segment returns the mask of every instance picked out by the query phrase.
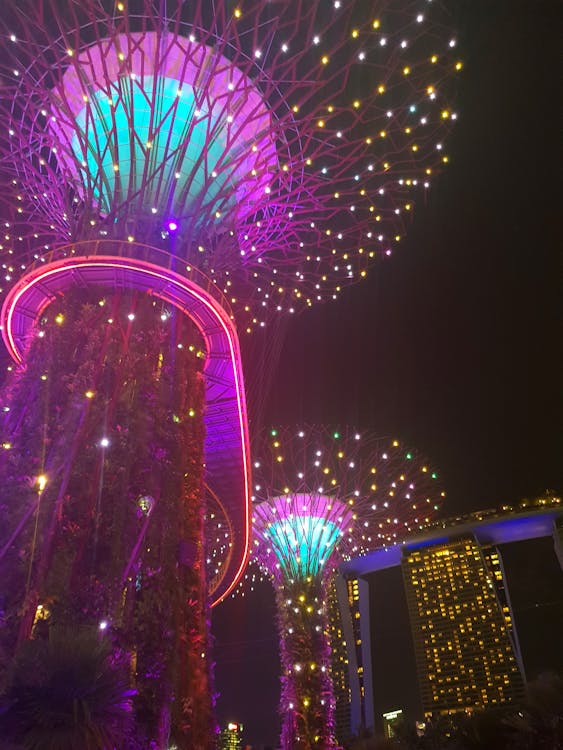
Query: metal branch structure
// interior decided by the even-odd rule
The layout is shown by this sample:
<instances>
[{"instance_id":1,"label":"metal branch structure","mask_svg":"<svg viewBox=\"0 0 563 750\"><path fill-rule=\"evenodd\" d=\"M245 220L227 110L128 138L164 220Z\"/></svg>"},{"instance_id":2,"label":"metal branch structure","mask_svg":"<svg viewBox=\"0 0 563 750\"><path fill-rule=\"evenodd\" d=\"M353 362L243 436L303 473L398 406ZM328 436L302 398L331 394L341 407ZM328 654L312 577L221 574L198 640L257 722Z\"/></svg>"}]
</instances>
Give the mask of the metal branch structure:
<instances>
[{"instance_id":1,"label":"metal branch structure","mask_svg":"<svg viewBox=\"0 0 563 750\"><path fill-rule=\"evenodd\" d=\"M164 673L166 686L153 701L147 687L142 696L153 712L147 743L207 748L210 742L211 691L208 687L206 606L227 596L242 575L249 555L251 478L246 402L238 336L338 295L344 287L360 280L401 242L406 221L448 158L445 138L456 115L452 102L454 80L461 67L447 12L438 0L306 0L194 0L130 0L9 0L0 13L0 213L5 223L0 255L3 276L2 337L20 371L6 397L2 435L9 478L4 492L21 492L20 513L5 498L5 558L24 560L28 569L20 600L14 592L13 611L23 612L17 641L30 637L39 608L63 596L51 580L56 569L68 572L72 596L103 585L99 603L130 636L143 611L167 611L159 620L166 633L178 633L172 653L188 652L187 664L169 655L153 670L155 651L140 631L128 646L152 686ZM97 551L103 530L112 543L116 579L124 589L119 597ZM175 594L163 603L153 581L167 566L178 579ZM69 361L56 365L45 342L61 347L59 319L67 321ZM161 484L140 487L135 472L140 456L145 454ZM142 524L127 524L127 508L138 508L137 498L152 498ZM102 420L108 446L101 454L94 453L94 417ZM65 565L56 553L58 538L70 539L77 536ZM201 371L177 352L201 350ZM57 430L64 424L77 431L66 447ZM40 476L49 488L37 496L33 476ZM166 566L154 565L155 549L162 549ZM111 444L130 447L123 456L108 449ZM31 447L22 430L38 429ZM165 608L183 590L174 612ZM79 524L76 508L89 508ZM219 539L220 552L204 550ZM203 486L213 500L206 510ZM42 372L42 360L51 362L49 374Z\"/></svg>"},{"instance_id":2,"label":"metal branch structure","mask_svg":"<svg viewBox=\"0 0 563 750\"><path fill-rule=\"evenodd\" d=\"M374 549L396 544L407 534L428 524L445 496L436 474L416 452L405 448L396 440L383 439L349 429L342 431L316 427L306 427L301 429L272 430L264 440L254 465L255 493L253 513L254 557L273 581L276 591L282 671L280 709L282 720L281 746L285 750L329 749L337 746L334 731L334 694L331 676L331 655L327 606L328 588L335 566L342 561Z\"/></svg>"},{"instance_id":3,"label":"metal branch structure","mask_svg":"<svg viewBox=\"0 0 563 750\"><path fill-rule=\"evenodd\" d=\"M159 246L172 221L176 228L174 255L205 273L227 296L240 322L249 329L264 324L272 314L286 314L338 295L345 286L364 279L370 267L395 249L404 234L405 222L448 157L445 138L457 113L452 108L452 82L461 66L448 14L438 0L273 2L155 2L105 3L92 0L24 0L2 14L2 155L12 180L13 219L2 251L12 280L43 250L80 239L115 237Z\"/></svg>"}]
</instances>

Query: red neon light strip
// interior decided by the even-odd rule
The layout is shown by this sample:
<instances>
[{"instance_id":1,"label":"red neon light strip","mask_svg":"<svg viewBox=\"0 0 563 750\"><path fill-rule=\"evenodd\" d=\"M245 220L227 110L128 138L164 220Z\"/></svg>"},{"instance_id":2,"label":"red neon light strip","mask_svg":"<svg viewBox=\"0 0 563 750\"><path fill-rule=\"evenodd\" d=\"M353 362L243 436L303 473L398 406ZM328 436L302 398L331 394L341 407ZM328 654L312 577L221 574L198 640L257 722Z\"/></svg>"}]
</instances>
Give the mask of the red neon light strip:
<instances>
[{"instance_id":1,"label":"red neon light strip","mask_svg":"<svg viewBox=\"0 0 563 750\"><path fill-rule=\"evenodd\" d=\"M240 358L236 355L231 322L221 308L216 307L212 300L184 283L176 274L164 274L154 270L145 263L125 263L121 260L117 261L75 261L69 260L59 267L49 269L32 279L18 291L9 305L6 317L7 324L3 336L8 339L8 349L12 357L21 364L23 359L15 343L12 331L12 322L17 304L21 298L34 284L54 275L78 268L105 267L137 271L162 280L168 283L172 282L204 305L218 321L226 335L229 345L229 351L234 373L243 460L245 507L245 541L243 558L231 584L221 596L211 604L212 607L223 601L238 583L246 566L250 551L250 530L249 526L250 510L249 466L249 452L248 437L245 427L245 420L243 414L241 376L239 372ZM205 332L197 322L192 319L200 331L209 349L208 341ZM173 300L168 300L174 306L179 307Z\"/></svg>"}]
</instances>

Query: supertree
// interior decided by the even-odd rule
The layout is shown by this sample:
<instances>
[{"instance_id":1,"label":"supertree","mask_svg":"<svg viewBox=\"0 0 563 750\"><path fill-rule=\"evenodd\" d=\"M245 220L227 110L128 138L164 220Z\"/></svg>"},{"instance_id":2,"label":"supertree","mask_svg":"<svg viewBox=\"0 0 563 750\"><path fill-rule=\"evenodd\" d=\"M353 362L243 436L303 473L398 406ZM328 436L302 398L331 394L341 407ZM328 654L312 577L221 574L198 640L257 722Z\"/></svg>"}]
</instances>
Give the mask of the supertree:
<instances>
[{"instance_id":1,"label":"supertree","mask_svg":"<svg viewBox=\"0 0 563 750\"><path fill-rule=\"evenodd\" d=\"M8 572L6 649L29 637L40 613L49 610L90 620L109 617L130 653L151 741L165 747L171 735L179 745L207 747L211 715L208 663L204 532L204 482L222 509L232 535L211 583L214 602L224 599L244 570L249 548L250 471L244 386L235 318L249 332L270 319L336 296L400 241L404 219L446 157L443 139L453 119L450 82L461 65L440 3L286 2L106 2L102 0L16 0L4 4L0 21L0 138L4 239L0 247L7 286L2 313L2 335L19 369L5 393L2 432L4 459L2 564Z\"/></svg>"},{"instance_id":2,"label":"supertree","mask_svg":"<svg viewBox=\"0 0 563 750\"><path fill-rule=\"evenodd\" d=\"M301 429L274 429L265 438L255 462L255 504L253 508L253 555L265 572L272 578L276 591L280 648L282 667L280 709L282 720L281 746L285 750L337 747L334 732L334 694L331 676L331 654L327 603L329 584L336 566L343 560L376 548L398 543L407 534L426 525L439 508L445 495L435 471L430 469L419 454L406 448L397 441L350 430L336 431L320 427L305 427Z\"/></svg>"}]
</instances>

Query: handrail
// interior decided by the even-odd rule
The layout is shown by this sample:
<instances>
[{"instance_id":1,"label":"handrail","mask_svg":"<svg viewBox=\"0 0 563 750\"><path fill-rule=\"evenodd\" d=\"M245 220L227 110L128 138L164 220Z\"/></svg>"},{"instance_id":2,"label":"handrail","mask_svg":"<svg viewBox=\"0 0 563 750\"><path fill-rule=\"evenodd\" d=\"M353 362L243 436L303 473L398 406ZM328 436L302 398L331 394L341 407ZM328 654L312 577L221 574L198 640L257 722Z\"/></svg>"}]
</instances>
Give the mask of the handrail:
<instances>
[{"instance_id":1,"label":"handrail","mask_svg":"<svg viewBox=\"0 0 563 750\"><path fill-rule=\"evenodd\" d=\"M142 260L155 264L164 269L170 270L188 279L205 291L217 301L226 312L231 320L235 320L231 306L227 298L214 281L198 268L187 261L161 248L140 242L114 239L110 238L82 240L55 247L27 266L25 271L31 271L38 267L66 257L85 257L105 255L116 255L120 257Z\"/></svg>"}]
</instances>

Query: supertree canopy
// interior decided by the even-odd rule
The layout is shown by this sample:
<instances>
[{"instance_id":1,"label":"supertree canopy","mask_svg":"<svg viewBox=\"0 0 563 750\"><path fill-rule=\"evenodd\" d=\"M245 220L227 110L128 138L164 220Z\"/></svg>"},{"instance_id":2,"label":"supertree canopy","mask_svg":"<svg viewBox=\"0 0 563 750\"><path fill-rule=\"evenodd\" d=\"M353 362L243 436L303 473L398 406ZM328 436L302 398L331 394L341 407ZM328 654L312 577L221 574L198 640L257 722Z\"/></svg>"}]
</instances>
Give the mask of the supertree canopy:
<instances>
[{"instance_id":1,"label":"supertree canopy","mask_svg":"<svg viewBox=\"0 0 563 750\"><path fill-rule=\"evenodd\" d=\"M330 643L327 607L328 585L336 565L344 559L384 546L397 543L410 532L426 525L439 508L444 495L436 474L417 453L404 447L399 441L377 438L365 433L309 427L301 429L272 430L265 439L255 463L255 505L253 509L254 555L264 570L272 577L276 590L282 671L282 690L280 704L282 723L281 743L284 750L337 747L334 732L334 694L331 676Z\"/></svg>"},{"instance_id":2,"label":"supertree canopy","mask_svg":"<svg viewBox=\"0 0 563 750\"><path fill-rule=\"evenodd\" d=\"M452 107L452 82L461 66L450 21L439 0L267 2L158 2L104 3L97 0L24 0L3 14L2 65L2 151L11 178L14 215L3 250L10 280L46 251L79 239L113 237L162 246L173 228L173 255L207 274L228 297L240 321L248 328L263 324L272 313L288 313L338 295L342 288L365 277L369 267L394 249L404 233L405 220L448 158L444 139L456 114Z\"/></svg>"}]
</instances>

